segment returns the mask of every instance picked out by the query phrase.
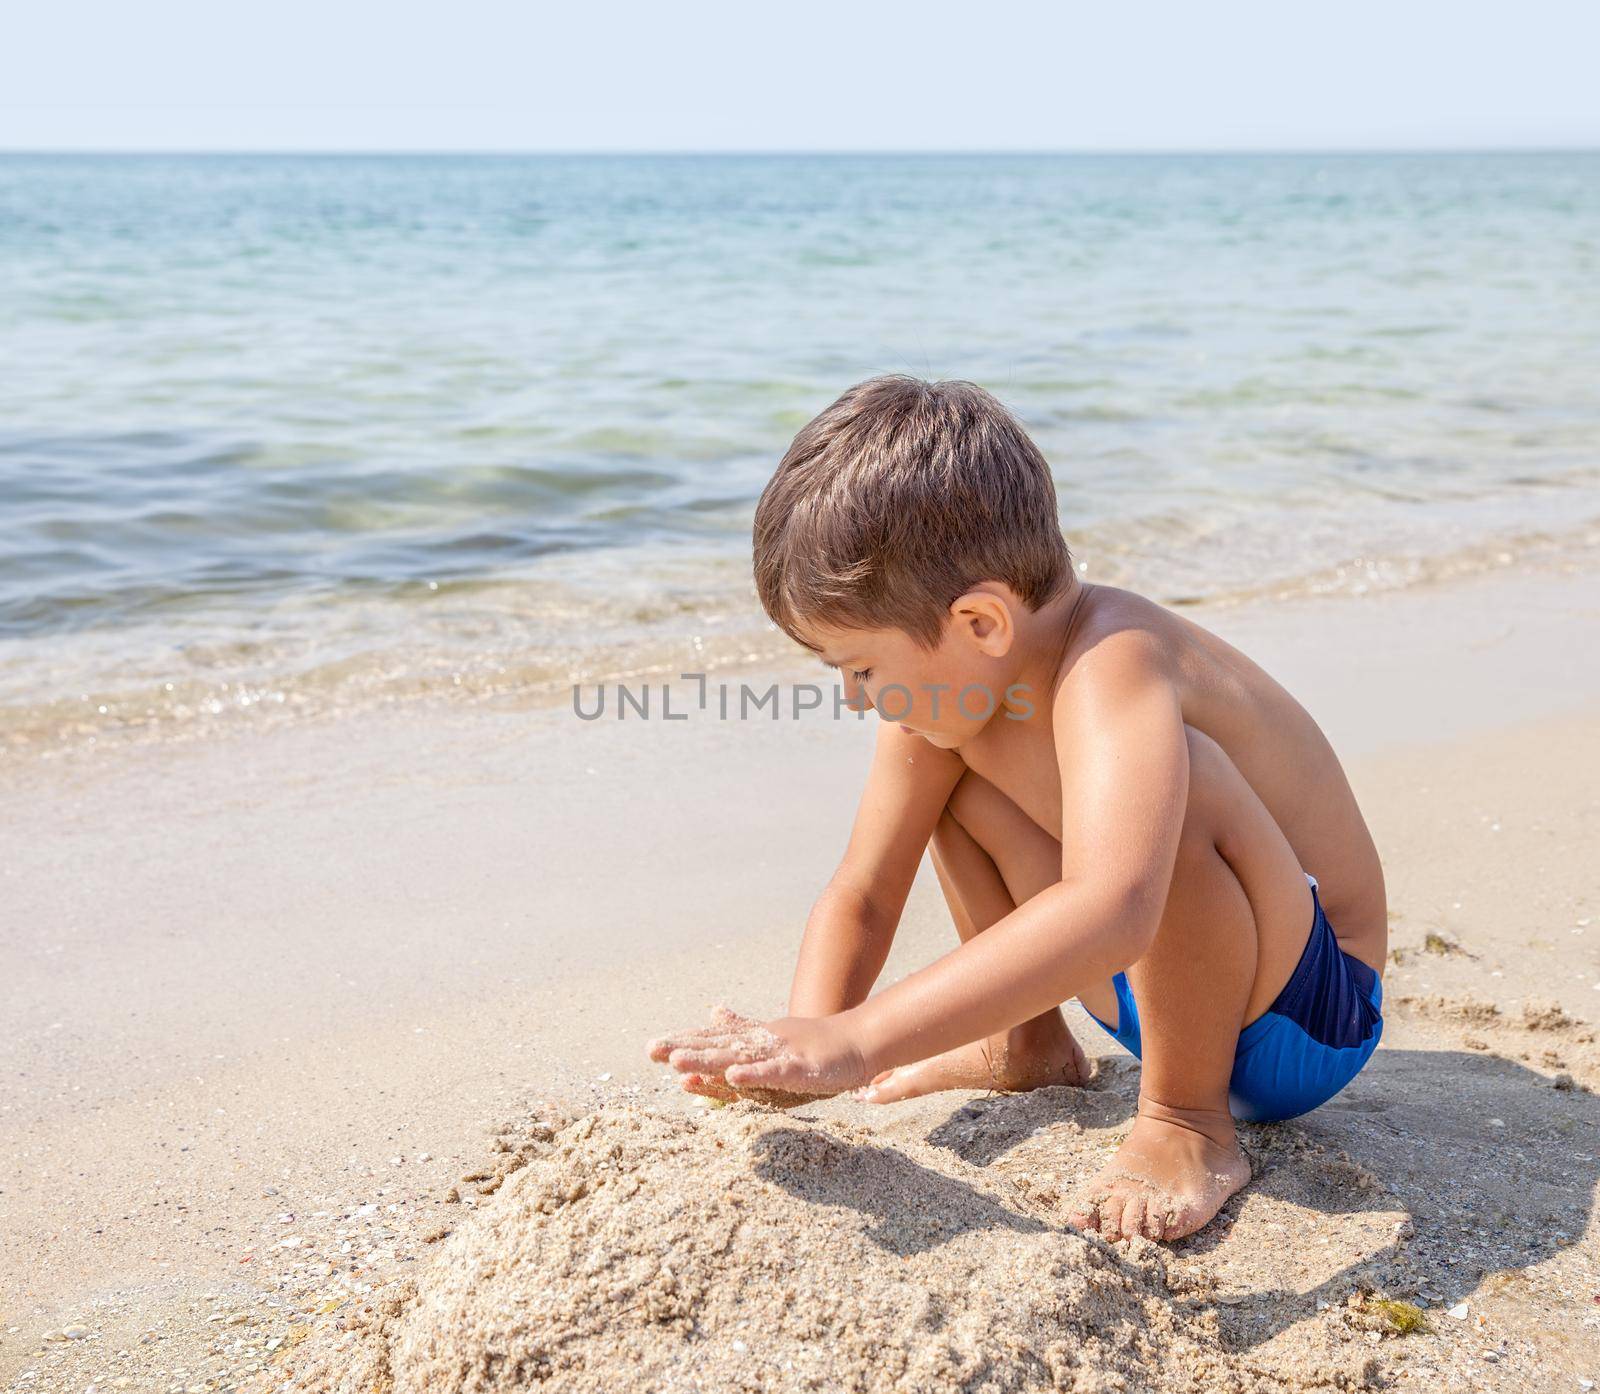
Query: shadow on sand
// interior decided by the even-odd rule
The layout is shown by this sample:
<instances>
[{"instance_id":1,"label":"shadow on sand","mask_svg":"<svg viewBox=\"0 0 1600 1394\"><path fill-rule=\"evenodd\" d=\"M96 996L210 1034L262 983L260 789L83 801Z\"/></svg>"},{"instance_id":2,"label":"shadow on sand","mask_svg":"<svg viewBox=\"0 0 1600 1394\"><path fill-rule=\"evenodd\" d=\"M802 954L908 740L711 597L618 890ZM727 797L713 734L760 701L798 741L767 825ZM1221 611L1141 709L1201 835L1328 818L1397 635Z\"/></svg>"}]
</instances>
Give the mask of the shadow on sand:
<instances>
[{"instance_id":1,"label":"shadow on sand","mask_svg":"<svg viewBox=\"0 0 1600 1394\"><path fill-rule=\"evenodd\" d=\"M1345 1093L1312 1113L1285 1123L1244 1126L1240 1137L1258 1167L1252 1184L1227 1204L1219 1221L1173 1247L1177 1255L1221 1255L1229 1247L1253 1242L1248 1221L1263 1200L1325 1216L1383 1215L1385 1241L1341 1262L1334 1272L1298 1291L1264 1290L1235 1297L1220 1315L1237 1349L1257 1344L1304 1318L1321 1301L1339 1303L1354 1286L1372 1286L1431 1305L1466 1298L1491 1274L1504 1281L1570 1247L1584 1233L1600 1172L1600 1098L1580 1088L1553 1088L1548 1078L1504 1057L1454 1050L1382 1049ZM979 1166L998 1165L1015 1175L1049 1156L1049 1132L1068 1120L1086 1130L1114 1127L1131 1118L1137 1093L1137 1066L1118 1059L1103 1071L1099 1088L984 1098L963 1105L928 1132L926 1139ZM1273 1225L1270 1242L1294 1244L1293 1223ZM1319 1252L1338 1261L1338 1247Z\"/></svg>"},{"instance_id":2,"label":"shadow on sand","mask_svg":"<svg viewBox=\"0 0 1600 1394\"><path fill-rule=\"evenodd\" d=\"M959 1179L924 1166L894 1148L851 1143L822 1131L780 1128L757 1137L753 1147L756 1173L811 1204L849 1207L869 1218L866 1236L887 1251L904 1256L933 1249L964 1232L1005 1227L1019 1233L1042 1233L1051 1227L1039 1219L1016 1212Z\"/></svg>"},{"instance_id":3,"label":"shadow on sand","mask_svg":"<svg viewBox=\"0 0 1600 1394\"><path fill-rule=\"evenodd\" d=\"M1302 1119L1243 1127L1240 1135L1258 1170L1250 1185L1204 1231L1170 1247L1178 1258L1205 1256L1207 1268L1231 1281L1217 1314L1230 1348L1246 1351L1362 1287L1436 1306L1469 1297L1490 1274L1502 1282L1570 1247L1584 1231L1600 1170L1600 1099L1581 1088L1555 1089L1547 1078L1504 1057L1453 1050L1383 1049L1344 1094ZM845 1141L822 1130L782 1130L759 1140L758 1173L816 1204L848 1206L871 1217L873 1242L902 1255L926 1251L970 1230L1004 1227L1024 1234L1065 1227L1066 1194L1092 1174L1118 1131L1132 1116L1139 1080L1135 1061L1116 1059L1103 1064L1094 1086L969 1099L953 1109L940 1095L882 1113L884 1146ZM940 1147L1022 1189L1033 1215L1015 1210L961 1180L920 1164L893 1146L896 1133ZM1303 1274L1289 1286L1249 1290L1264 1245L1273 1247L1272 1271Z\"/></svg>"}]
</instances>

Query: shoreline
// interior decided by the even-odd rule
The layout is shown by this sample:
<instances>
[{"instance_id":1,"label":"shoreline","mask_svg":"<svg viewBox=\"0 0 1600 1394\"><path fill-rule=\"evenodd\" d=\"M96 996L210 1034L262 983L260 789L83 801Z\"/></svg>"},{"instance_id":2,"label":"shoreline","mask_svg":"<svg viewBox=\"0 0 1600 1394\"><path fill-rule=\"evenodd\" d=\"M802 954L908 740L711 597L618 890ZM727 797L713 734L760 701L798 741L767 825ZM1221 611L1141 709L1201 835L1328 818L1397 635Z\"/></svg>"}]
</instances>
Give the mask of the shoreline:
<instances>
[{"instance_id":1,"label":"shoreline","mask_svg":"<svg viewBox=\"0 0 1600 1394\"><path fill-rule=\"evenodd\" d=\"M688 1107L643 1057L642 1041L663 1023L696 1018L712 1000L770 1012L785 990L800 923L846 835L872 730L870 722L579 723L560 710L415 707L200 742L129 746L71 760L11 763L6 780L12 815L0 837L8 900L0 973L8 981L0 1195L10 1216L0 1248L0 1387L80 1388L123 1348L134 1387L166 1387L210 1358L219 1304L256 1314L239 1327L262 1332L331 1273L295 1274L302 1245L348 1276L338 1228L368 1260L354 1281L374 1281L418 1262L451 1185L490 1146L484 1132L546 1099L585 1109L618 1099ZM1591 568L1560 575L1509 573L1348 600L1182 609L1246 651L1304 703L1341 754L1385 860L1399 958L1386 978L1385 1070L1306 1122L1305 1135L1361 1156L1363 1100L1383 1088L1407 1098L1401 1057L1449 1091L1481 1038L1484 1060L1528 1054L1525 1075L1600 1080L1575 1032L1600 1013L1600 889L1583 860L1600 827L1600 800L1582 778L1600 750L1600 624ZM925 868L884 977L890 981L954 942ZM1285 1203L1248 1187L1233 1235L1205 1259L1253 1292L1274 1275L1237 1229ZM1577 1325L1569 1342L1573 1373L1600 1378L1600 1330ZM1539 1034L1520 1014L1550 1001L1580 1025ZM1579 1137L1600 1123L1582 1090L1561 1095ZM1068 1016L1088 1051L1114 1057L1118 1050L1074 1008ZM1536 1258L1570 1286L1581 1258L1548 1245ZM78 1318L94 1333L84 1343L37 1340ZM1595 1231L1586 1192L1568 1232ZM1461 1017L1460 1002L1494 1001L1495 1016ZM1428 933L1463 951L1428 951ZM1419 1234L1429 1217L1408 1199ZM1470 1196L1500 1193L1476 1178Z\"/></svg>"},{"instance_id":2,"label":"shoreline","mask_svg":"<svg viewBox=\"0 0 1600 1394\"><path fill-rule=\"evenodd\" d=\"M94 756L103 748L264 735L309 721L347 720L414 709L519 710L560 707L574 683L655 682L689 669L733 677L790 666L800 652L760 614L745 561L721 552L689 560L646 553L631 567L617 554L587 560L617 592L607 601L560 569L413 586L374 599L283 597L253 616L176 612L162 629L101 627L66 633L13 635L0 655L0 763ZM1208 561L1236 565L1219 538L1153 537L1131 547L1112 526L1086 530L1073 544L1081 579L1136 590L1171 608L1200 618L1287 604L1421 595L1484 577L1522 578L1581 574L1600 545L1600 513L1587 513L1594 496L1584 490L1578 519L1559 531L1525 526L1450 544L1439 524L1422 553L1408 554L1399 529L1386 541L1341 536L1336 520L1310 528L1288 514L1282 524L1321 565L1270 580L1230 583L1207 576L1208 588L1138 584L1143 574L1165 575L1153 548L1190 549L1188 579L1204 576ZM1469 508L1489 514L1494 500L1478 499Z\"/></svg>"}]
</instances>

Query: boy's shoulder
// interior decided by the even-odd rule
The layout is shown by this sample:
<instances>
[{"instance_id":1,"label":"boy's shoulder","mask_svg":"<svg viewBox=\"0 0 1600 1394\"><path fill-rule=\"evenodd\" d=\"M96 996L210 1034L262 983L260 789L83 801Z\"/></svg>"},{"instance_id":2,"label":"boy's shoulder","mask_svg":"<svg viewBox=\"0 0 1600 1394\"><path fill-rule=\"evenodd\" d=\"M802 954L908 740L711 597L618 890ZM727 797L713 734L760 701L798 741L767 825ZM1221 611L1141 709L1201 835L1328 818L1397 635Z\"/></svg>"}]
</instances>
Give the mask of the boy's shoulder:
<instances>
[{"instance_id":1,"label":"boy's shoulder","mask_svg":"<svg viewBox=\"0 0 1600 1394\"><path fill-rule=\"evenodd\" d=\"M1078 603L1062 622L1061 647L1056 662L1049 696L1052 701L1067 688L1077 694L1087 688L1119 687L1131 679L1163 676L1176 683L1184 650L1192 648L1191 626L1154 601L1134 591L1097 583L1085 585Z\"/></svg>"}]
</instances>

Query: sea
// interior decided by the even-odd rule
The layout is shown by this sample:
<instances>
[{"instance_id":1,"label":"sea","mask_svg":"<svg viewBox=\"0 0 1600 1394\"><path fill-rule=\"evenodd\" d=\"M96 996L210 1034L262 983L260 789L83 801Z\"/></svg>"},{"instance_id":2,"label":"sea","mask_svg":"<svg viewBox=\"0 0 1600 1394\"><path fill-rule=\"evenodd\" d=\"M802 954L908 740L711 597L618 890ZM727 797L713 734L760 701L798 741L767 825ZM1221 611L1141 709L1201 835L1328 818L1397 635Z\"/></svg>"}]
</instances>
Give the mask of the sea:
<instances>
[{"instance_id":1,"label":"sea","mask_svg":"<svg viewBox=\"0 0 1600 1394\"><path fill-rule=\"evenodd\" d=\"M1600 543L1600 152L1506 154L527 156L0 156L0 751L203 733L422 700L528 702L563 699L573 684L770 662L793 649L761 616L748 571L753 503L796 429L853 382L884 371L979 382L1015 410L1053 464L1063 525L1081 575L1184 606L1375 594L1509 565L1558 565Z\"/></svg>"}]
</instances>

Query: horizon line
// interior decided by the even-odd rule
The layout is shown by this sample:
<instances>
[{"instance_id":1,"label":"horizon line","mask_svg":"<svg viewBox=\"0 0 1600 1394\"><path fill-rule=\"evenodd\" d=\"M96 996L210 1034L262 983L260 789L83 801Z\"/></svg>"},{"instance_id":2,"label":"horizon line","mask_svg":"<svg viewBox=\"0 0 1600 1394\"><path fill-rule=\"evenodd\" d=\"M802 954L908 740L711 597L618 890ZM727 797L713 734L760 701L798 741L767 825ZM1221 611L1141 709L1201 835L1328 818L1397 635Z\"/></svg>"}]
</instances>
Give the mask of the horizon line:
<instances>
[{"instance_id":1,"label":"horizon line","mask_svg":"<svg viewBox=\"0 0 1600 1394\"><path fill-rule=\"evenodd\" d=\"M192 147L0 146L0 157L98 156L157 157L161 156L380 157L545 157L582 158L603 157L760 158L780 156L841 157L859 156L932 157L993 156L1149 156L1430 155L1561 154L1600 153L1600 140L1595 143L1504 145L1394 145L1039 147L775 147L749 148L707 147L574 147L550 148L436 147Z\"/></svg>"}]
</instances>

